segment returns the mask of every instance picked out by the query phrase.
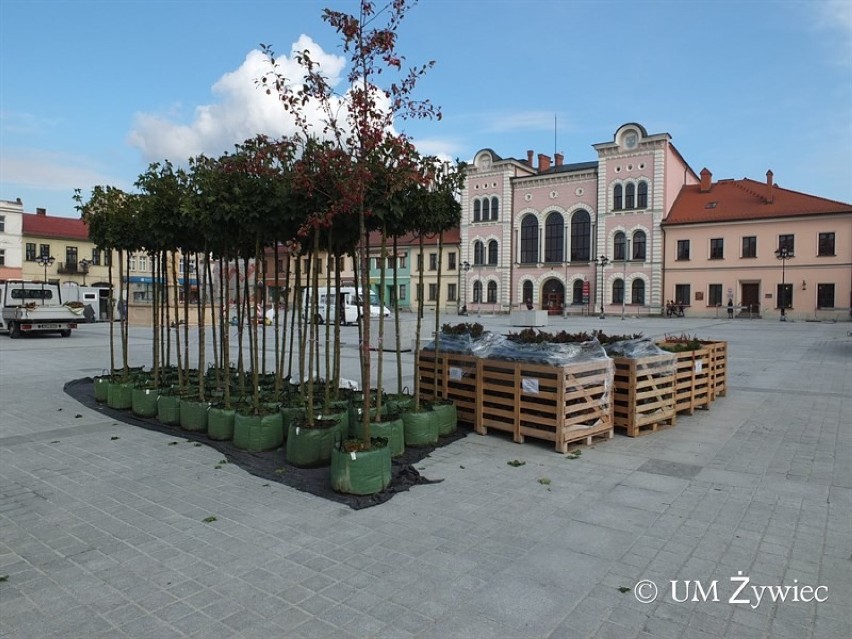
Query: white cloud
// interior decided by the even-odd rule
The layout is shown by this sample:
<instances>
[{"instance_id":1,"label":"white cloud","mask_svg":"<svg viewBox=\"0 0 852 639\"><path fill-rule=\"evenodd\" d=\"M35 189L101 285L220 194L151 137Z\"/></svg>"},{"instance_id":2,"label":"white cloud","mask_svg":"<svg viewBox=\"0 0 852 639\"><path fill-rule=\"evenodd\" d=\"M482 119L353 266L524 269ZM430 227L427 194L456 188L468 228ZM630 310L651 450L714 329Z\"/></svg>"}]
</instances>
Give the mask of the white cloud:
<instances>
[{"instance_id":1,"label":"white cloud","mask_svg":"<svg viewBox=\"0 0 852 639\"><path fill-rule=\"evenodd\" d=\"M419 152L425 155L433 155L442 160L454 161L458 154L464 151L461 145L456 141L445 139L431 138L418 138L413 141L415 146Z\"/></svg>"},{"instance_id":2,"label":"white cloud","mask_svg":"<svg viewBox=\"0 0 852 639\"><path fill-rule=\"evenodd\" d=\"M523 111L507 114L492 114L484 117L485 130L490 133L497 133L517 131L531 131L552 130L554 126L554 112L550 111L542 111Z\"/></svg>"},{"instance_id":3,"label":"white cloud","mask_svg":"<svg viewBox=\"0 0 852 639\"><path fill-rule=\"evenodd\" d=\"M817 2L809 2L802 5L810 14L817 29L831 37L829 42L836 55L836 62L847 67L852 66L852 3L847 0L826 0Z\"/></svg>"},{"instance_id":4,"label":"white cloud","mask_svg":"<svg viewBox=\"0 0 852 639\"><path fill-rule=\"evenodd\" d=\"M174 115L138 113L128 138L131 145L139 149L147 162L167 159L179 163L200 153L215 155L232 150L233 146L260 133L275 137L295 133L294 120L283 108L275 95L268 95L256 82L271 70L265 57L259 50L252 50L239 68L224 75L214 84L211 90L216 99L212 103L196 107L192 121L188 123L177 122ZM313 61L318 63L332 87L339 84L345 61L342 57L326 53L306 35L302 35L292 46L290 56L282 56L277 59L278 72L301 83L302 71L295 59L296 53L308 50ZM320 123L321 112L309 106L308 117L311 123Z\"/></svg>"},{"instance_id":5,"label":"white cloud","mask_svg":"<svg viewBox=\"0 0 852 639\"><path fill-rule=\"evenodd\" d=\"M24 134L29 135L36 134L40 134L47 130L56 128L61 122L56 119L48 119L29 113L1 111L0 114L0 129L5 134Z\"/></svg>"},{"instance_id":6,"label":"white cloud","mask_svg":"<svg viewBox=\"0 0 852 639\"><path fill-rule=\"evenodd\" d=\"M86 158L63 153L8 147L0 147L0 173L2 173L4 185L16 185L43 190L62 191L79 187L83 188L98 184L111 184L120 186L124 181L107 175L98 168L91 165L91 161Z\"/></svg>"}]
</instances>

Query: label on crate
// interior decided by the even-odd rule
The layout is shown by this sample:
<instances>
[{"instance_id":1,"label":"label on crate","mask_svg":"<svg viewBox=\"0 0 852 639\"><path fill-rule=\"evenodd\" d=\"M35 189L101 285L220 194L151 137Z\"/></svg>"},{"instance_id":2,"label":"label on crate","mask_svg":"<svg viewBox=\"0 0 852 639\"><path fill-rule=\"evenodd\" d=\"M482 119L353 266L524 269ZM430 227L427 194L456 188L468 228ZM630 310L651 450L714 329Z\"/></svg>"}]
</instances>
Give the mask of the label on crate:
<instances>
[{"instance_id":1,"label":"label on crate","mask_svg":"<svg viewBox=\"0 0 852 639\"><path fill-rule=\"evenodd\" d=\"M463 369L458 367L449 367L448 372L449 379L456 380L461 380L463 377Z\"/></svg>"},{"instance_id":2,"label":"label on crate","mask_svg":"<svg viewBox=\"0 0 852 639\"><path fill-rule=\"evenodd\" d=\"M701 373L703 369L703 361L699 360L695 362L694 371L696 373Z\"/></svg>"},{"instance_id":3,"label":"label on crate","mask_svg":"<svg viewBox=\"0 0 852 639\"><path fill-rule=\"evenodd\" d=\"M521 383L522 391L526 393L539 394L539 380L534 378L522 378Z\"/></svg>"}]
</instances>

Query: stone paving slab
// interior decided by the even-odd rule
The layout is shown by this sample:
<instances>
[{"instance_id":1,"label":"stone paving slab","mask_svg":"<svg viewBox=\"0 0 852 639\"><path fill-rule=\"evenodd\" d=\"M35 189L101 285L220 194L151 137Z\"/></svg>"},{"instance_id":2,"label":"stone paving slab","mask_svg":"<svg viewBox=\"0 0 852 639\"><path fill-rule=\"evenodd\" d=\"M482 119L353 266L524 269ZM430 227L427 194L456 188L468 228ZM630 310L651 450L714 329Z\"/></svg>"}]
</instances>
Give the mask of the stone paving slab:
<instances>
[{"instance_id":1,"label":"stone paving slab","mask_svg":"<svg viewBox=\"0 0 852 639\"><path fill-rule=\"evenodd\" d=\"M0 637L442 637L839 637L852 635L852 343L845 324L754 321L585 318L553 321L550 330L603 328L609 333L683 333L729 341L729 392L707 410L679 416L676 427L634 439L622 436L584 448L577 460L564 457L544 443L515 444L505 437L469 435L418 463L422 473L443 483L416 487L380 506L357 511L251 476L232 464L215 469L221 455L211 448L122 424L80 406L61 392L65 381L100 372L108 361L107 325L84 325L70 338L0 339L0 577ZM757 586L824 586L825 601L771 601L730 603L739 570ZM131 364L147 363L151 340L145 330L131 330ZM688 582L717 587L708 598L683 601ZM638 602L638 580L655 580L659 595L650 603ZM508 317L466 318L500 331L508 329ZM344 375L357 379L357 351L344 352ZM411 354L404 354L405 385L411 386ZM527 462L516 469L505 463L514 458Z\"/></svg>"}]
</instances>

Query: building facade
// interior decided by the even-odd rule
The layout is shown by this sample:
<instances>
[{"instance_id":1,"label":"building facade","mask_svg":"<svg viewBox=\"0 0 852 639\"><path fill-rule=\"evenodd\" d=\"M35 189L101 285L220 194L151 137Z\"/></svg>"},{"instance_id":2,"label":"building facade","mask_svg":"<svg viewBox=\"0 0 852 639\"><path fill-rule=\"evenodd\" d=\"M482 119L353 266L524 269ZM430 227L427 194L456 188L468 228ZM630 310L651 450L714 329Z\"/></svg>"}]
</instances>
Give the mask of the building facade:
<instances>
[{"instance_id":1,"label":"building facade","mask_svg":"<svg viewBox=\"0 0 852 639\"><path fill-rule=\"evenodd\" d=\"M594 144L597 160L566 164L561 153L551 157L528 150L526 159L502 158L491 149L479 150L468 170L461 194L460 260L471 267L463 275L462 296L467 298L470 312L506 312L527 306L557 314L662 314L668 302L682 303L690 315L716 317L729 298L736 307L754 316L781 314L782 306L791 317L848 319L852 297L852 205L782 189L772 183L771 171L765 184L751 180L721 180L714 185L706 168L699 177L672 143L668 133L649 134L641 124L627 123L617 129L611 141ZM783 260L775 256L778 249L790 245ZM694 247L685 259L686 245Z\"/></svg>"},{"instance_id":2,"label":"building facade","mask_svg":"<svg viewBox=\"0 0 852 639\"><path fill-rule=\"evenodd\" d=\"M534 151L528 151L526 160L504 159L488 148L477 153L467 175L462 192L461 258L472 265L464 279L472 310L507 311L529 305L555 314L613 312L627 305L632 313L645 311L662 306L663 246L661 223L682 186L697 183L699 179L672 144L668 133L649 135L642 125L629 122L618 129L610 141L594 145L598 159L594 161L565 164L563 154L539 155L534 165Z\"/></svg>"},{"instance_id":3,"label":"building facade","mask_svg":"<svg viewBox=\"0 0 852 639\"><path fill-rule=\"evenodd\" d=\"M729 300L737 316L781 318L782 313L792 319L831 320L848 319L852 300L852 205L780 188L769 170L765 183L747 179L713 181L710 171L703 169L700 184L684 188L663 224L665 236L665 298L687 305L693 315L725 317Z\"/></svg>"},{"instance_id":4,"label":"building facade","mask_svg":"<svg viewBox=\"0 0 852 639\"><path fill-rule=\"evenodd\" d=\"M22 263L23 259L22 248L23 218L23 205L20 199L13 201L0 200L0 280L22 279Z\"/></svg>"}]
</instances>

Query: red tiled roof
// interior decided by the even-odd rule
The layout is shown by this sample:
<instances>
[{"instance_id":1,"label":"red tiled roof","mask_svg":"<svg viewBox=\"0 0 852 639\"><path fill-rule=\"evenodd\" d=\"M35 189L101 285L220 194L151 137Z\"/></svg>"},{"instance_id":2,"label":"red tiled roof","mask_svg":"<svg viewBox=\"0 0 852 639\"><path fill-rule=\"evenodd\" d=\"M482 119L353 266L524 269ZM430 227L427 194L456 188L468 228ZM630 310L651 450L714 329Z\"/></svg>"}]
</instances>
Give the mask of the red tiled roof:
<instances>
[{"instance_id":1,"label":"red tiled roof","mask_svg":"<svg viewBox=\"0 0 852 639\"><path fill-rule=\"evenodd\" d=\"M745 178L741 180L722 180L712 183L709 191L702 192L700 184L683 186L663 224L667 226L685 224L723 222L830 214L852 214L852 205L781 188L776 183L771 187L772 201L767 201L770 191L768 183Z\"/></svg>"},{"instance_id":2,"label":"red tiled roof","mask_svg":"<svg viewBox=\"0 0 852 639\"><path fill-rule=\"evenodd\" d=\"M28 213L23 213L22 231L23 235L49 238L89 240L88 228L81 219L68 218Z\"/></svg>"}]
</instances>

